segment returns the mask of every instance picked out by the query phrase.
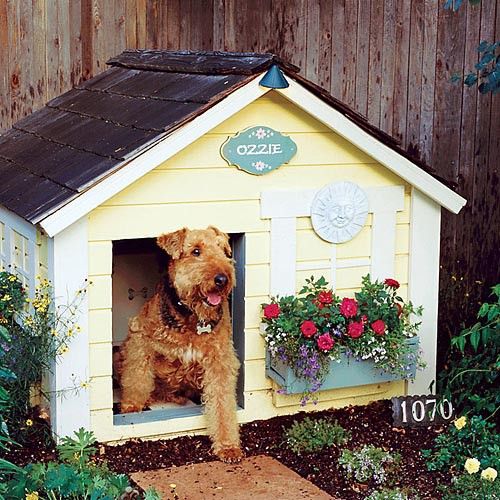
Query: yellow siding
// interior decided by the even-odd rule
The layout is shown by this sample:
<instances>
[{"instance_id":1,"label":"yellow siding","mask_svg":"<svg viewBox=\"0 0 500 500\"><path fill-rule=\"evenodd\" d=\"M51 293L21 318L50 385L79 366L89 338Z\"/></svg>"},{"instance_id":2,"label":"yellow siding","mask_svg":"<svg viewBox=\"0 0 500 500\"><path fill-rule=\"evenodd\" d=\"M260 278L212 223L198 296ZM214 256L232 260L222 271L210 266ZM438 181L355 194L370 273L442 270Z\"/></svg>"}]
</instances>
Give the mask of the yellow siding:
<instances>
[{"instance_id":1,"label":"yellow siding","mask_svg":"<svg viewBox=\"0 0 500 500\"><path fill-rule=\"evenodd\" d=\"M352 145L278 95L271 92L207 134L93 211L89 217L89 267L90 271L89 308L92 427L99 439L116 441L132 437L172 436L190 432L205 432L204 417L200 416L132 426L112 426L111 340L112 302L112 240L151 237L186 226L195 228L215 225L227 232L246 232L245 287L245 408L237 414L241 422L295 412L300 409L298 397L277 395L273 383L265 377L264 343L259 331L261 319L261 304L269 300L270 248L270 220L260 218L260 192L269 189L316 189L334 181L350 180L364 187L405 185L405 211L397 213L395 276L401 283L401 296L407 295L408 271L410 191L403 181ZM229 135L256 124L265 124L291 136L298 146L298 152L289 164L265 176L252 176L226 164L218 151ZM406 392L404 382L389 383L322 392L317 406L305 410L364 403ZM297 265L310 262L328 261L332 248L313 232L309 217L297 218ZM336 246L339 262L351 259L369 259L371 252L371 235L372 215L368 216L366 225L352 241ZM341 294L352 295L360 285L361 277L369 271L369 266L337 269L337 289ZM301 286L305 277L329 274L329 268L323 270L297 271L297 287Z\"/></svg>"}]
</instances>

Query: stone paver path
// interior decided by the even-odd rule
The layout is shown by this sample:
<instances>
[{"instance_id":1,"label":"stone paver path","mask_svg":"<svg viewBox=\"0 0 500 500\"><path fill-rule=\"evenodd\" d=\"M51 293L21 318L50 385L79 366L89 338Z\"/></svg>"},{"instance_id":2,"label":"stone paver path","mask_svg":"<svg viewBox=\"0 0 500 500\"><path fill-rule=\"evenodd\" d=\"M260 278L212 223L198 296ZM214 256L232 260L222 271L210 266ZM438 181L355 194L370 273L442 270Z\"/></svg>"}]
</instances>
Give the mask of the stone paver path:
<instances>
[{"instance_id":1,"label":"stone paver path","mask_svg":"<svg viewBox=\"0 0 500 500\"><path fill-rule=\"evenodd\" d=\"M197 500L276 500L280 499L293 500L303 499L328 500L333 498L276 460L267 456L261 455L244 459L240 464L225 464L218 461L150 471L133 473L131 476L136 483L144 489L153 486L162 495L162 499ZM174 494L170 485L175 485Z\"/></svg>"}]
</instances>

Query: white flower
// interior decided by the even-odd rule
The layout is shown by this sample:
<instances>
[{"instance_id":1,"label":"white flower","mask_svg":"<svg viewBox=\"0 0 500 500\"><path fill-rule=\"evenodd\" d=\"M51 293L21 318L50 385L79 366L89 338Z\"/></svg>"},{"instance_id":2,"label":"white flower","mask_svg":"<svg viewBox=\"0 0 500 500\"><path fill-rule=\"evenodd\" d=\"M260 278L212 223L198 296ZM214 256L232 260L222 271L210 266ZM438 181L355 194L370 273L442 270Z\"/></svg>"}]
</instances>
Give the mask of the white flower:
<instances>
[{"instance_id":1,"label":"white flower","mask_svg":"<svg viewBox=\"0 0 500 500\"><path fill-rule=\"evenodd\" d=\"M466 471L470 474L473 474L478 472L480 468L480 462L478 459L474 458L468 458L465 462L464 467Z\"/></svg>"},{"instance_id":2,"label":"white flower","mask_svg":"<svg viewBox=\"0 0 500 500\"><path fill-rule=\"evenodd\" d=\"M258 128L255 134L257 138L258 139L262 139L266 137L266 131L262 128Z\"/></svg>"},{"instance_id":3,"label":"white flower","mask_svg":"<svg viewBox=\"0 0 500 500\"><path fill-rule=\"evenodd\" d=\"M262 171L266 166L266 164L264 162L260 161L256 162L252 165L257 169L255 170Z\"/></svg>"}]
</instances>

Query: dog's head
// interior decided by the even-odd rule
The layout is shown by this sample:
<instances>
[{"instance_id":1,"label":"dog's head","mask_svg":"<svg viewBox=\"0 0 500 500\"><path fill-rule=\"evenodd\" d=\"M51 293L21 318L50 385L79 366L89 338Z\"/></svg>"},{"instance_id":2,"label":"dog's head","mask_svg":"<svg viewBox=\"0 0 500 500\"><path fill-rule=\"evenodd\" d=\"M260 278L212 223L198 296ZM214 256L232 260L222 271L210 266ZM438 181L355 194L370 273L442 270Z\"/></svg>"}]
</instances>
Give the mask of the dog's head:
<instances>
[{"instance_id":1,"label":"dog's head","mask_svg":"<svg viewBox=\"0 0 500 500\"><path fill-rule=\"evenodd\" d=\"M210 225L206 230L189 230L185 228L158 237L157 243L170 257L168 268L170 283L175 289L181 301L201 318L209 319L215 316L218 307L228 296L235 283L235 274L228 235Z\"/></svg>"}]
</instances>

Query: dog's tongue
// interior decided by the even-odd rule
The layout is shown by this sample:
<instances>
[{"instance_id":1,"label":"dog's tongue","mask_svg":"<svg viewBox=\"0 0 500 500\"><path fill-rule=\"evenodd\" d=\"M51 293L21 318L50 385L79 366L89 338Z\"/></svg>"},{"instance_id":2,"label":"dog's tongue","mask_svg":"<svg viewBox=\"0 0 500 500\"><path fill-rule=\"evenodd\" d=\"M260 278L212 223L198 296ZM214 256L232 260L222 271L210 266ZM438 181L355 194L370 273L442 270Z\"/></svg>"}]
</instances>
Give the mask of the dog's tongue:
<instances>
[{"instance_id":1,"label":"dog's tongue","mask_svg":"<svg viewBox=\"0 0 500 500\"><path fill-rule=\"evenodd\" d=\"M208 293L207 298L208 301L211 305L215 306L220 304L222 298L219 294L215 293Z\"/></svg>"}]
</instances>

